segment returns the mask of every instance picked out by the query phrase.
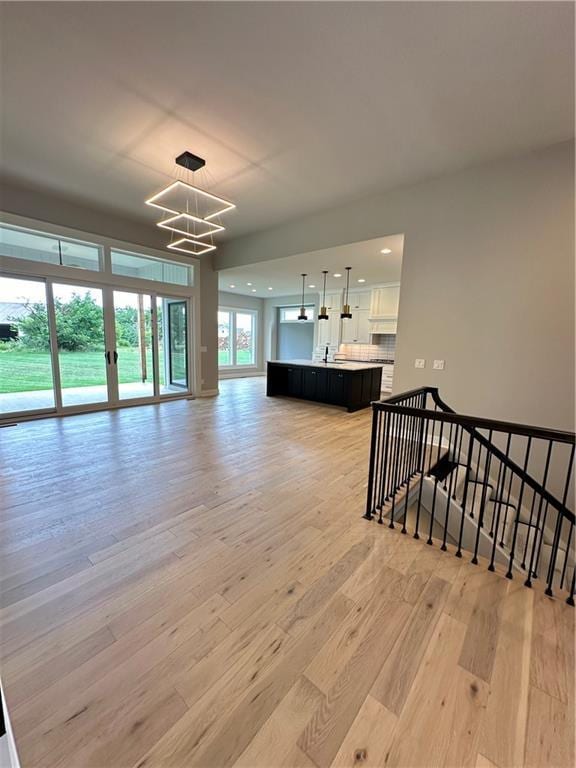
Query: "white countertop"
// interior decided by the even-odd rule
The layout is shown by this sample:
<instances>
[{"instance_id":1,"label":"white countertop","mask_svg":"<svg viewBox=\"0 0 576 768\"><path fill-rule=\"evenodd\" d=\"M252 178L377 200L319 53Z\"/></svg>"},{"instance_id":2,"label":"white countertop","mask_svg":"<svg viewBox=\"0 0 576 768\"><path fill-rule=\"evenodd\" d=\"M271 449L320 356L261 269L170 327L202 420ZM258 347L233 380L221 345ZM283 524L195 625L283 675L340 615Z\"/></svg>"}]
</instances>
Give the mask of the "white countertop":
<instances>
[{"instance_id":1,"label":"white countertop","mask_svg":"<svg viewBox=\"0 0 576 768\"><path fill-rule=\"evenodd\" d=\"M324 363L306 359L298 360L272 360L268 362L288 365L312 367L321 369L324 368L349 371L358 371L377 368L383 368L382 364L365 363L357 362L344 362L340 363L336 362L332 362Z\"/></svg>"}]
</instances>

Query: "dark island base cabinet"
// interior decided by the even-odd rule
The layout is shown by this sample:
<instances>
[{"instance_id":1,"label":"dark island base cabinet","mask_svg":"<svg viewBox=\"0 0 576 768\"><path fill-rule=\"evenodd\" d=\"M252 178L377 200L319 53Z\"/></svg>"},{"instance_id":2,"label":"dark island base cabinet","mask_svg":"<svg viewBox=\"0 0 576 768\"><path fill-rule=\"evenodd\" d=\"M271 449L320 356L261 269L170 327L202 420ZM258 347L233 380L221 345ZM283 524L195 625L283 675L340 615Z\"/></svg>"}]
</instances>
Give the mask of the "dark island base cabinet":
<instances>
[{"instance_id":1,"label":"dark island base cabinet","mask_svg":"<svg viewBox=\"0 0 576 768\"><path fill-rule=\"evenodd\" d=\"M301 366L285 363L267 363L267 396L288 396L345 407L350 412L368 407L372 401L380 399L382 369L378 367L352 371L317 366Z\"/></svg>"}]
</instances>

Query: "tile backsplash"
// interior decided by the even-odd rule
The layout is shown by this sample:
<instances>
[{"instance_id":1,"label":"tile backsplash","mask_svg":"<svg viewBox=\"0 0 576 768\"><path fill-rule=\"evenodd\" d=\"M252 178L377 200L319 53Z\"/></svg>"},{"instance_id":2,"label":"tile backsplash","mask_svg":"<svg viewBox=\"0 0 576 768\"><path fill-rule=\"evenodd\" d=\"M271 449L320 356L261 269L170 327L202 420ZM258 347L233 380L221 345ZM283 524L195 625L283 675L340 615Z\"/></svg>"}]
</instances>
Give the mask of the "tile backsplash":
<instances>
[{"instance_id":1,"label":"tile backsplash","mask_svg":"<svg viewBox=\"0 0 576 768\"><path fill-rule=\"evenodd\" d=\"M339 350L337 355L342 358L344 357L351 360L369 360L377 358L395 359L396 334L380 334L378 337L379 344L340 344Z\"/></svg>"}]
</instances>

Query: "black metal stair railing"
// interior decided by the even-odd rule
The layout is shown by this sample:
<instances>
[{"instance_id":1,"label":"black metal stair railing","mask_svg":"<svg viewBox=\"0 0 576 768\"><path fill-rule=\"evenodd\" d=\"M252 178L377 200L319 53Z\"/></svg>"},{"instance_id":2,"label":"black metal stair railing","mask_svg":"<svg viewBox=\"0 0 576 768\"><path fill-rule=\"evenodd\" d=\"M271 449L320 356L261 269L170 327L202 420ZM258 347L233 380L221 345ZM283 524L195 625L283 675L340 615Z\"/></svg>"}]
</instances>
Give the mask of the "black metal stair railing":
<instances>
[{"instance_id":1,"label":"black metal stair railing","mask_svg":"<svg viewBox=\"0 0 576 768\"><path fill-rule=\"evenodd\" d=\"M440 399L437 388L424 387L372 404L373 413L366 511L364 517L394 527L400 524L402 533L411 532L415 538L424 537L431 546L436 538L445 552L452 543L457 557L469 550L474 564L485 557L492 572L499 565L505 568L507 578L524 571L526 587L531 587L535 579L545 580L547 594L553 597L554 589L567 591L567 603L574 605L575 579L575 523L572 478L576 441L574 433L457 414Z\"/></svg>"}]
</instances>

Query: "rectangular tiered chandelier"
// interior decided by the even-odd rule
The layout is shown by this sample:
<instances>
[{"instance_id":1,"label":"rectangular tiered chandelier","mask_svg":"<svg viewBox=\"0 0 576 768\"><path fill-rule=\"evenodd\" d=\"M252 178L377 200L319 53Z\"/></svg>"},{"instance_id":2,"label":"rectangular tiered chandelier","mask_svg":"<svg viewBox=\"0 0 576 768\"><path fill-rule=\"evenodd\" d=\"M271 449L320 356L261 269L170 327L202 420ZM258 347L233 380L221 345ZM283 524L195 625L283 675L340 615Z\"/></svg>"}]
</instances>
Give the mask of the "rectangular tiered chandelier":
<instances>
[{"instance_id":1,"label":"rectangular tiered chandelier","mask_svg":"<svg viewBox=\"0 0 576 768\"><path fill-rule=\"evenodd\" d=\"M187 180L178 179L148 199L146 204L159 209L170 216L157 223L160 228L170 231L172 239L166 248L195 256L199 256L214 250L213 235L226 229L217 221L221 215L235 208L234 204L191 183ZM197 171L205 166L205 160L187 151L176 157L176 164L185 169L188 175Z\"/></svg>"}]
</instances>

